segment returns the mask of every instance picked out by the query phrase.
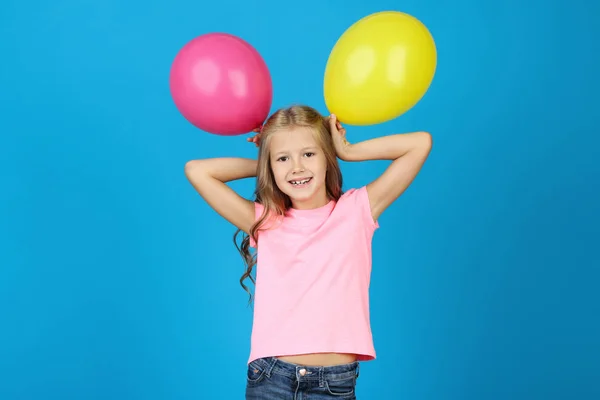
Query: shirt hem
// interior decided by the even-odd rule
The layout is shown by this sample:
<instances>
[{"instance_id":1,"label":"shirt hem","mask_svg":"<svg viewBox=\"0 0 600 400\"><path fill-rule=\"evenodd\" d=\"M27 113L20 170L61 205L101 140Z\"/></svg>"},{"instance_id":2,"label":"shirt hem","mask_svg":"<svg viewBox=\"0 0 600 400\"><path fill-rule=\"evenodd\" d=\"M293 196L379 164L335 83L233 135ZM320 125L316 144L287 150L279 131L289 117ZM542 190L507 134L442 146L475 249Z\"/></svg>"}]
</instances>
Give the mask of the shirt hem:
<instances>
[{"instance_id":1,"label":"shirt hem","mask_svg":"<svg viewBox=\"0 0 600 400\"><path fill-rule=\"evenodd\" d=\"M368 361L372 361L376 359L376 352L360 352L349 350L330 350L316 351L314 350L312 351L281 352L272 351L270 352L262 352L252 353L249 357L247 363L248 364L259 359L269 357L278 357L291 356L313 354L330 353L353 354L357 356L357 361L364 362Z\"/></svg>"}]
</instances>

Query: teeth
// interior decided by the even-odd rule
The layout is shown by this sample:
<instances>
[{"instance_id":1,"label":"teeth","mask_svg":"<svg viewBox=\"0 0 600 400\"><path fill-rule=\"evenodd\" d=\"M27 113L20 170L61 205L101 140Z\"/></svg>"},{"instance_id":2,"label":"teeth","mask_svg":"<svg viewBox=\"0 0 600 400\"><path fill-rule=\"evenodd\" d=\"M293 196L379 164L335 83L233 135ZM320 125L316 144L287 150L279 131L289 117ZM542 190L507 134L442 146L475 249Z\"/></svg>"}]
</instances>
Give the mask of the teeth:
<instances>
[{"instance_id":1,"label":"teeth","mask_svg":"<svg viewBox=\"0 0 600 400\"><path fill-rule=\"evenodd\" d=\"M309 178L307 179L306 179L299 181L292 181L290 182L294 185L298 185L306 183L311 179Z\"/></svg>"}]
</instances>

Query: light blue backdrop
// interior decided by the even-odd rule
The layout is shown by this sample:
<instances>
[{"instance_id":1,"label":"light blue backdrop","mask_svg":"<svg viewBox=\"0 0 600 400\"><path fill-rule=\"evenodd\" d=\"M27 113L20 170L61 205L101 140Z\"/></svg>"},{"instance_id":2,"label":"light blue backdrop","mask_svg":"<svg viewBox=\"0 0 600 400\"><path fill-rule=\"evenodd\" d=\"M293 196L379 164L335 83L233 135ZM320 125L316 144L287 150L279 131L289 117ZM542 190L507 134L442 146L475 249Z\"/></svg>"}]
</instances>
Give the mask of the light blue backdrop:
<instances>
[{"instance_id":1,"label":"light blue backdrop","mask_svg":"<svg viewBox=\"0 0 600 400\"><path fill-rule=\"evenodd\" d=\"M583 0L482 2L473 0L261 2L247 1L26 1L6 0L0 6L0 394L1 400L142 399L243 399L251 320L246 294L237 283L244 267L232 243L233 228L208 209L184 178L183 167L188 159L218 156L255 156L256 149L242 137L226 138L202 133L184 120L173 106L168 87L169 67L178 49L195 36L212 31L231 32L251 42L263 55L274 77L274 108L304 102L326 112L321 88L325 62L334 42L350 24L371 13L392 8L420 18L435 36L439 53L438 73L427 96L405 116L379 126L348 129L352 141L404 131L427 130L434 135L432 155L412 188L383 216L374 243L374 271L372 281L372 321L379 360L363 365L358 391L359 399L464 400L600 399L599 205L599 105L597 5ZM367 183L384 170L386 162L343 164L346 188ZM232 185L250 197L253 181Z\"/></svg>"}]
</instances>

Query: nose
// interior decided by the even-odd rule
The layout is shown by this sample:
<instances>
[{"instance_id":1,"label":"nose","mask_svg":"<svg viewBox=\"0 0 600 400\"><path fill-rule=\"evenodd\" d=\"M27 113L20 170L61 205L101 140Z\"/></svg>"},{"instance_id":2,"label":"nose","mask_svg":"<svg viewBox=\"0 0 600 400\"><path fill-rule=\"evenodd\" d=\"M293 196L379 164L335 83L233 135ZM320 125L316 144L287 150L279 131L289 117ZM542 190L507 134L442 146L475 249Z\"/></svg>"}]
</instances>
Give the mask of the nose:
<instances>
[{"instance_id":1,"label":"nose","mask_svg":"<svg viewBox=\"0 0 600 400\"><path fill-rule=\"evenodd\" d=\"M296 174L297 173L304 172L304 167L301 161L301 160L296 159L298 160L294 160L293 165L292 173Z\"/></svg>"}]
</instances>

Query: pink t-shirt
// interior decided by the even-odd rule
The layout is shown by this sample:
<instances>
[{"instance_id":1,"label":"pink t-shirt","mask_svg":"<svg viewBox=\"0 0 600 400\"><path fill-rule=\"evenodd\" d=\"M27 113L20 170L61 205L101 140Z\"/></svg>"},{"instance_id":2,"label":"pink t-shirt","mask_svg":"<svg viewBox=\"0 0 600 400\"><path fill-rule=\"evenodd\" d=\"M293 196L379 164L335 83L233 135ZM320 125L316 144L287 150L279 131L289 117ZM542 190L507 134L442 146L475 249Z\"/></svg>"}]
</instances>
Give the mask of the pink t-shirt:
<instances>
[{"instance_id":1,"label":"pink t-shirt","mask_svg":"<svg viewBox=\"0 0 600 400\"><path fill-rule=\"evenodd\" d=\"M256 279L254 313L249 362L263 357L330 352L357 354L360 361L372 360L376 356L372 338L369 309L369 290L371 270L371 243L374 232L380 225L372 217L366 187L346 191L337 202L332 201L320 208L309 210L290 209L286 216L273 222L268 221L269 230L259 230L258 235L258 247L251 238L250 245L257 248ZM257 220L262 214L263 205L255 203Z\"/></svg>"}]
</instances>

